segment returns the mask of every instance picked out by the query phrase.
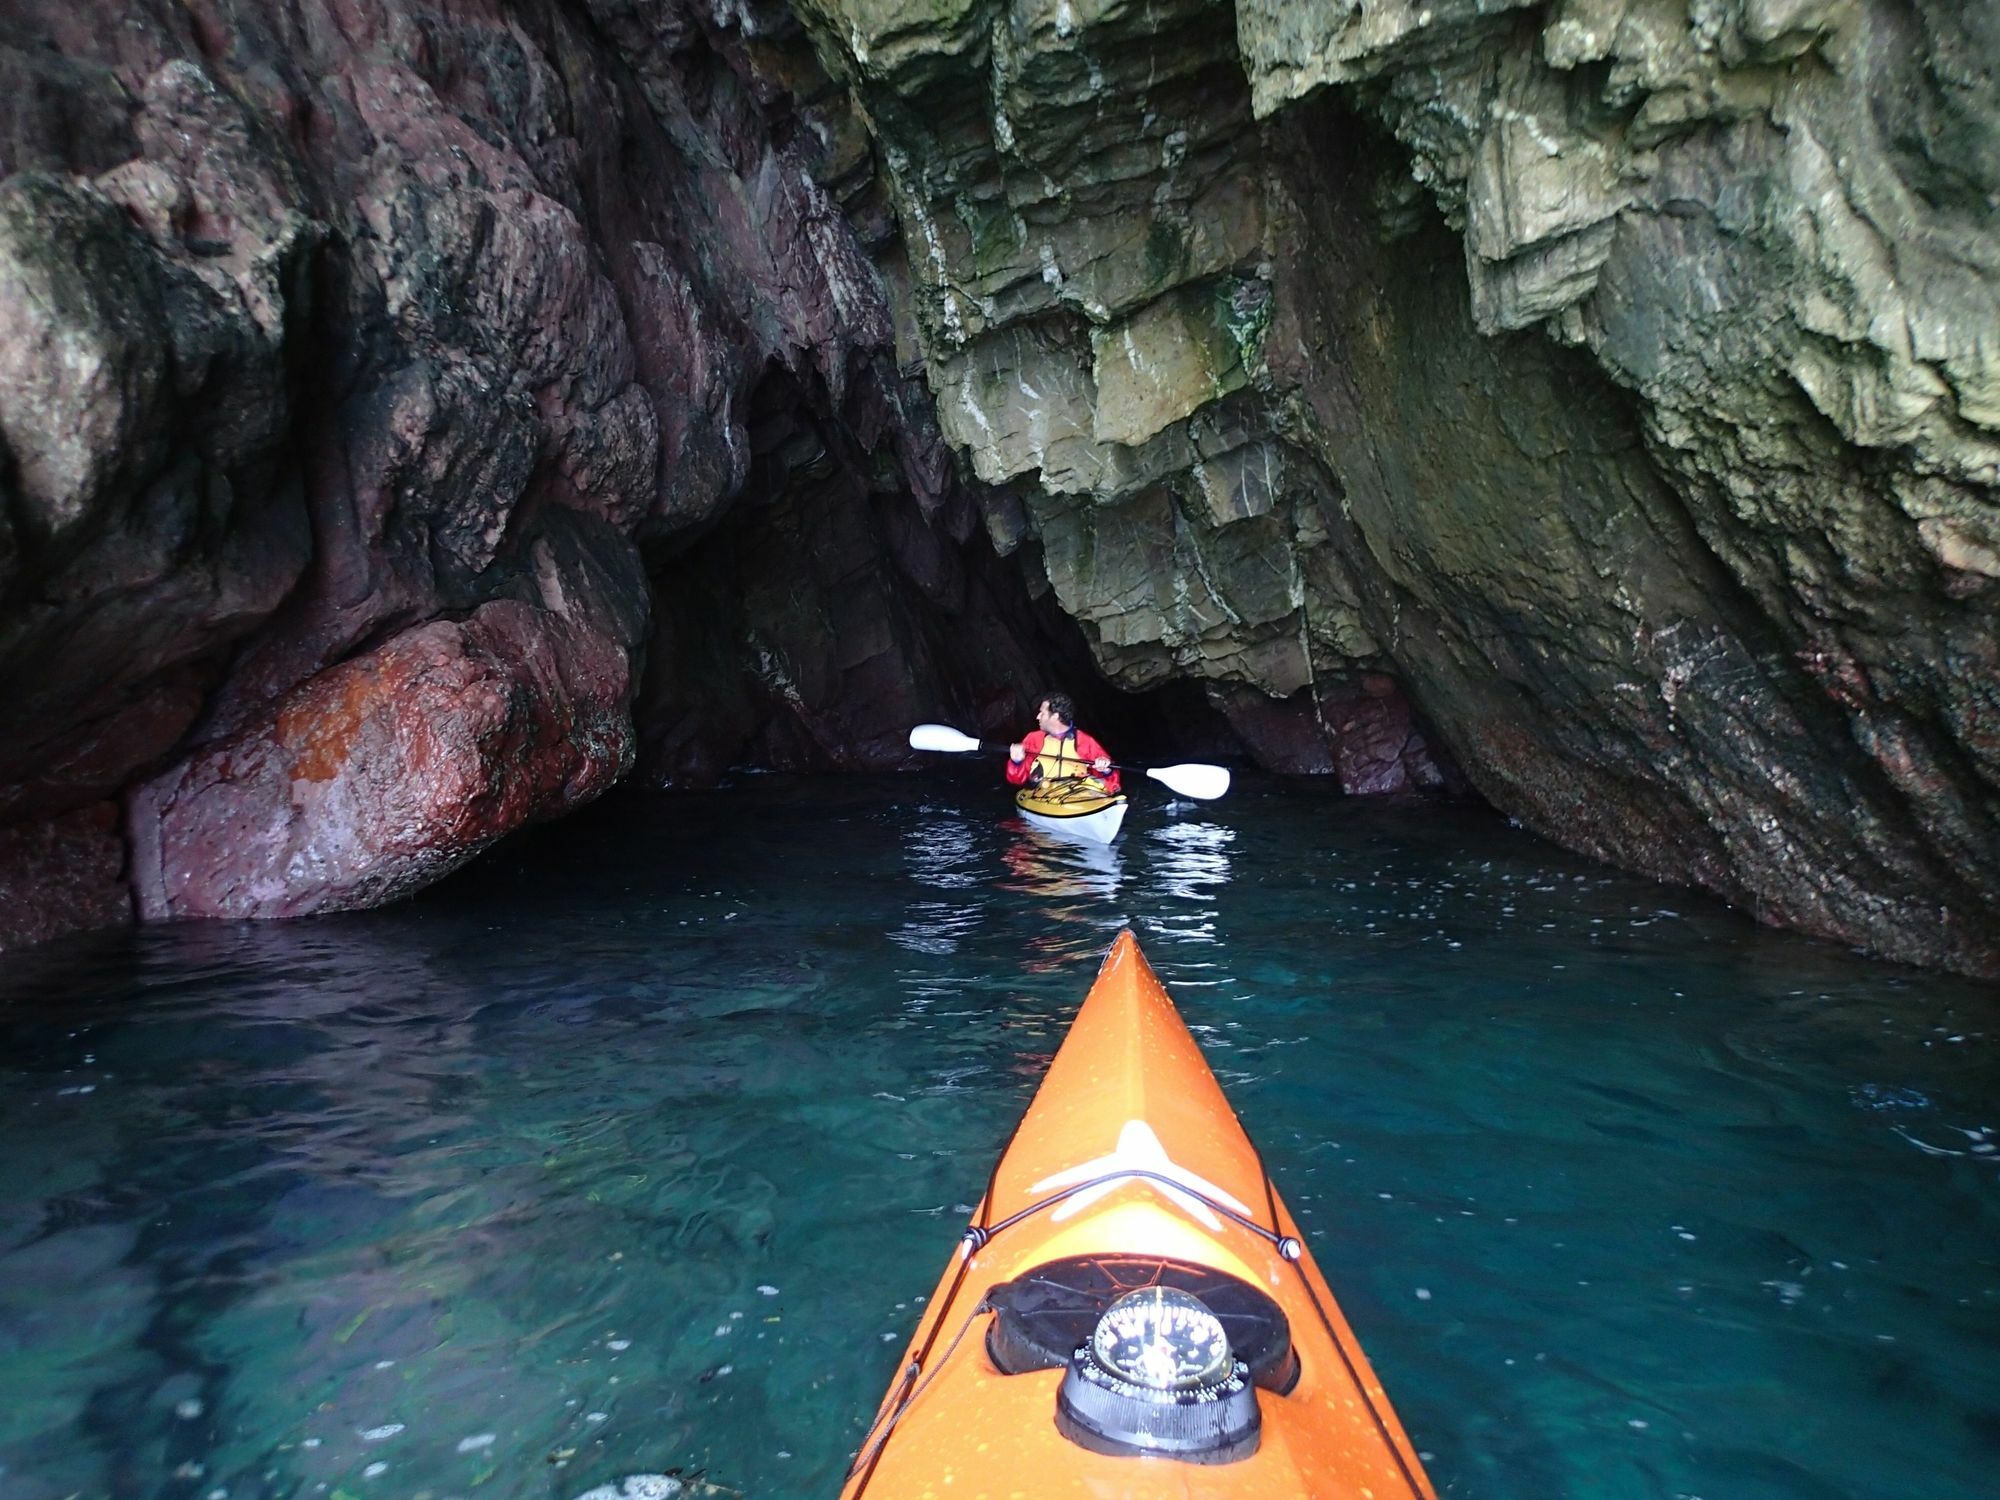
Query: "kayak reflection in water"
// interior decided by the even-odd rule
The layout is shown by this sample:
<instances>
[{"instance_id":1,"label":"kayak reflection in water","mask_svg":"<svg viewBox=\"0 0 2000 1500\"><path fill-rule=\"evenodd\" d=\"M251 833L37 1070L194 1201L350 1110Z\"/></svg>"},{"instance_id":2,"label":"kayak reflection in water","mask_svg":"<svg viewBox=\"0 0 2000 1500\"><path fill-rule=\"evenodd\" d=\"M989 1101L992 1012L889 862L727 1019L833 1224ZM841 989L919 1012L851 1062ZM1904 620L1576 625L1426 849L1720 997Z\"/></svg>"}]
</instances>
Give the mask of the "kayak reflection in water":
<instances>
[{"instance_id":1,"label":"kayak reflection in water","mask_svg":"<svg viewBox=\"0 0 2000 1500\"><path fill-rule=\"evenodd\" d=\"M1055 901L1104 900L1116 895L1123 873L1122 855L1111 845L1055 838L1030 828L1016 835L1000 854L1011 878L1003 882L1003 888ZM1068 920L1074 915L1095 921L1097 913L1072 912L1069 907L1051 908L1046 915L1055 920Z\"/></svg>"},{"instance_id":2,"label":"kayak reflection in water","mask_svg":"<svg viewBox=\"0 0 2000 1500\"><path fill-rule=\"evenodd\" d=\"M1040 698L1036 712L1038 727L1010 746L1006 777L1009 785L1039 787L1051 780L1081 780L1086 778L1107 796L1120 790L1120 776L1104 746L1074 724L1074 707L1069 695L1054 691Z\"/></svg>"},{"instance_id":3,"label":"kayak reflection in water","mask_svg":"<svg viewBox=\"0 0 2000 1500\"><path fill-rule=\"evenodd\" d=\"M1020 959L1027 973L1061 972L1101 949L1107 924L1122 925L1125 919L1115 902L1123 876L1122 855L1111 845L1063 839L1025 828L1002 851L1001 857L1008 873L1000 888L1025 894L1035 901L1041 918L1039 930L1027 940Z\"/></svg>"}]
</instances>

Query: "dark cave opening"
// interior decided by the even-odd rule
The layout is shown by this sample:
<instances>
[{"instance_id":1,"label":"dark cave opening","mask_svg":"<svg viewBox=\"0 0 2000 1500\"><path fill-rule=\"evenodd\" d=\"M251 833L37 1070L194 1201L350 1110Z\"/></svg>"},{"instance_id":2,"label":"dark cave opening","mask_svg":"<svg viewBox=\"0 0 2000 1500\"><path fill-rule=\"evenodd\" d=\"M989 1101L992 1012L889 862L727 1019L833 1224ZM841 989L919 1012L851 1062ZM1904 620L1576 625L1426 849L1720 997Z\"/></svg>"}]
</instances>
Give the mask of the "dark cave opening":
<instances>
[{"instance_id":1,"label":"dark cave opening","mask_svg":"<svg viewBox=\"0 0 2000 1500\"><path fill-rule=\"evenodd\" d=\"M1198 683L1176 681L1140 693L1121 690L1096 667L1083 631L1060 609L1031 549L1004 557L994 546L972 487L952 476L940 503L926 508L910 490L894 451L866 441L865 424L834 415L824 382L773 366L758 386L747 422L754 459L742 495L698 538L655 548L648 562L654 617L636 713L641 743L635 783L656 788L709 785L734 766L801 771L880 770L922 763L906 742L911 724L941 720L985 738L1011 738L1031 727L1034 702L1046 691L1069 692L1092 731L1134 759L1192 755L1243 762L1251 753ZM846 403L867 402L863 386Z\"/></svg>"}]
</instances>

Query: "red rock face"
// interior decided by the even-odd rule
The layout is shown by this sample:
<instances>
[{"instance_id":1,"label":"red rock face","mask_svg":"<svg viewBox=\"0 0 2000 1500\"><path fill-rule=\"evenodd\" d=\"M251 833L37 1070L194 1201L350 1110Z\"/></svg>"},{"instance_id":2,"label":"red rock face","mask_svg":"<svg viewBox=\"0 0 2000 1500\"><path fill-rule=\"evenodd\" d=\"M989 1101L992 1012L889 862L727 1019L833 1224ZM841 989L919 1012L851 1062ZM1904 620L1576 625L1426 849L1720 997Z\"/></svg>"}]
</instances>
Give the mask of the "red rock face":
<instances>
[{"instance_id":1,"label":"red rock face","mask_svg":"<svg viewBox=\"0 0 2000 1500\"><path fill-rule=\"evenodd\" d=\"M839 175L784 91L754 85L749 40L811 95L812 55L781 9L662 0L280 0L254 6L20 0L5 7L0 87L0 871L74 870L113 893L124 858L115 830L68 815L125 796L139 909L147 916L285 914L385 901L452 867L512 827L560 812L608 786L632 763L632 707L649 606L638 552L714 522L782 432L750 431L752 393L778 371L815 419L855 435L933 507L950 476L923 403L907 401L879 283L822 179ZM124 898L47 901L0 933L0 945L125 916Z\"/></svg>"},{"instance_id":2,"label":"red rock face","mask_svg":"<svg viewBox=\"0 0 2000 1500\"><path fill-rule=\"evenodd\" d=\"M1337 767L1343 789L1354 795L1374 795L1433 789L1444 784L1445 775L1417 726L1408 700L1394 680L1380 674L1364 674L1353 690L1323 697L1323 712L1334 740Z\"/></svg>"},{"instance_id":3,"label":"red rock face","mask_svg":"<svg viewBox=\"0 0 2000 1500\"><path fill-rule=\"evenodd\" d=\"M1281 702L1244 688L1210 688L1209 696L1260 766L1284 774L1334 774L1349 795L1382 795L1449 788L1463 790L1463 780L1443 750L1434 748L1419 727L1409 701L1396 681L1382 673L1334 677Z\"/></svg>"},{"instance_id":4,"label":"red rock face","mask_svg":"<svg viewBox=\"0 0 2000 1500\"><path fill-rule=\"evenodd\" d=\"M554 816L600 794L630 766L633 753L630 663L619 643L559 615L508 599L484 606L466 621L428 624L313 677L283 698L270 720L218 742L133 794L131 811L139 914L147 918L288 916L380 904L434 880L524 822Z\"/></svg>"}]
</instances>

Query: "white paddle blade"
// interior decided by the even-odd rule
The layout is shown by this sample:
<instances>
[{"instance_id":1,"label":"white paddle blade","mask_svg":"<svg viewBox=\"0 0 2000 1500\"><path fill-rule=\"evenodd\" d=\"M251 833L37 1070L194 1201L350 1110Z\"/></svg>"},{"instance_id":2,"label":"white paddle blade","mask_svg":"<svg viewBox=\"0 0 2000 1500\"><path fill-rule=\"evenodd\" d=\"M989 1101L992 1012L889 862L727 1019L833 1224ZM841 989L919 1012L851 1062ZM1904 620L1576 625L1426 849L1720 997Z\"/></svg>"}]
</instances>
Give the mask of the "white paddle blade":
<instances>
[{"instance_id":1,"label":"white paddle blade","mask_svg":"<svg viewBox=\"0 0 2000 1500\"><path fill-rule=\"evenodd\" d=\"M1229 770L1219 766L1197 763L1190 763L1163 767L1148 768L1146 776L1161 782L1177 794L1198 800L1210 800L1222 797L1229 789L1231 778Z\"/></svg>"},{"instance_id":2,"label":"white paddle blade","mask_svg":"<svg viewBox=\"0 0 2000 1500\"><path fill-rule=\"evenodd\" d=\"M948 753L961 753L977 751L981 748L980 741L948 726L936 724L920 724L912 728L909 734L909 743L912 749Z\"/></svg>"}]
</instances>

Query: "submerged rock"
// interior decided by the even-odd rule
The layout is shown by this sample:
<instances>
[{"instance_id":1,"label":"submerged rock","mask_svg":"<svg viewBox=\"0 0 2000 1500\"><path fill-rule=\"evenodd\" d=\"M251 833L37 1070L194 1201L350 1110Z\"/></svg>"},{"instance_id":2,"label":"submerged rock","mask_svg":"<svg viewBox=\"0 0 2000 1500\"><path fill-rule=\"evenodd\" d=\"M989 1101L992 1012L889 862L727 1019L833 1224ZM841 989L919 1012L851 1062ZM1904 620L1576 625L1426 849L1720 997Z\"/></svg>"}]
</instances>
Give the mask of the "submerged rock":
<instances>
[{"instance_id":1,"label":"submerged rock","mask_svg":"<svg viewBox=\"0 0 2000 1500\"><path fill-rule=\"evenodd\" d=\"M639 1474L626 1477L619 1485L607 1484L594 1487L578 1496L576 1500L672 1500L683 1493L686 1487L681 1479L671 1475L653 1474ZM700 1486L703 1493L714 1487Z\"/></svg>"}]
</instances>

